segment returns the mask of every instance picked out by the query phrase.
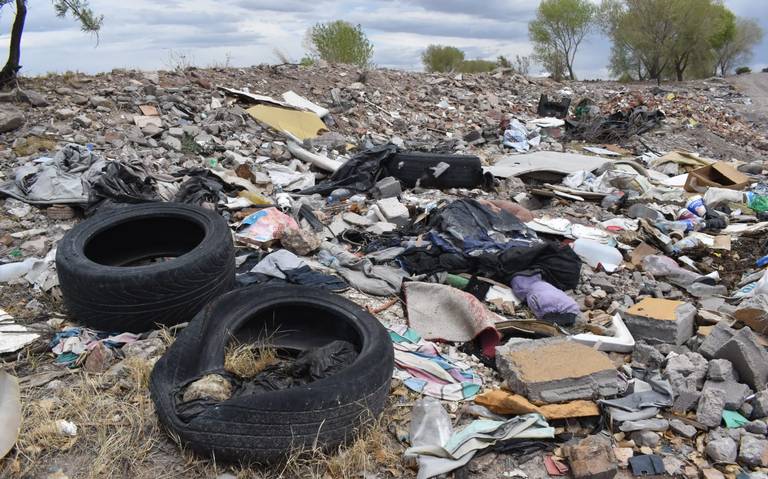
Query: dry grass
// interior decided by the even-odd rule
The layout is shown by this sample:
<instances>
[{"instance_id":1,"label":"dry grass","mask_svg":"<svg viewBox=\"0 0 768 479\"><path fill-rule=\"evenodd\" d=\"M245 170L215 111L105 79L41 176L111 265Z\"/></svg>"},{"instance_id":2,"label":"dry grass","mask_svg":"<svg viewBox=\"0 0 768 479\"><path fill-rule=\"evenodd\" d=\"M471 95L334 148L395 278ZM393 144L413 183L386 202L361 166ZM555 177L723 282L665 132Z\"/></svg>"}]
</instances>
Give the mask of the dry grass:
<instances>
[{"instance_id":1,"label":"dry grass","mask_svg":"<svg viewBox=\"0 0 768 479\"><path fill-rule=\"evenodd\" d=\"M252 344L240 344L233 339L228 346L225 355L225 370L240 377L245 379L252 378L260 373L267 367L275 363L278 359L277 350L266 341L261 340Z\"/></svg>"}]
</instances>

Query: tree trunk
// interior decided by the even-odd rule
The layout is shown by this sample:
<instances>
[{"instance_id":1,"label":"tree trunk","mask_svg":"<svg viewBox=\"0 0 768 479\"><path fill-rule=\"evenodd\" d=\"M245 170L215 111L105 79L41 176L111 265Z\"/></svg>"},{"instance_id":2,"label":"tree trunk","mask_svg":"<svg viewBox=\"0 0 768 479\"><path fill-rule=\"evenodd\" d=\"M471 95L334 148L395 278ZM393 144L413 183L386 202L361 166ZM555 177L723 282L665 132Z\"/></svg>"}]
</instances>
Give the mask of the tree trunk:
<instances>
[{"instance_id":1,"label":"tree trunk","mask_svg":"<svg viewBox=\"0 0 768 479\"><path fill-rule=\"evenodd\" d=\"M26 0L16 0L16 13L13 24L11 34L8 60L4 67L0 72L0 89L16 79L16 76L21 67L20 62L20 44L27 12Z\"/></svg>"},{"instance_id":2,"label":"tree trunk","mask_svg":"<svg viewBox=\"0 0 768 479\"><path fill-rule=\"evenodd\" d=\"M684 69L683 67L679 65L675 65L675 69L677 80L678 81L683 81Z\"/></svg>"},{"instance_id":3,"label":"tree trunk","mask_svg":"<svg viewBox=\"0 0 768 479\"><path fill-rule=\"evenodd\" d=\"M569 79L571 80L575 80L575 77L572 65L570 62L567 65L567 66L569 73Z\"/></svg>"}]
</instances>

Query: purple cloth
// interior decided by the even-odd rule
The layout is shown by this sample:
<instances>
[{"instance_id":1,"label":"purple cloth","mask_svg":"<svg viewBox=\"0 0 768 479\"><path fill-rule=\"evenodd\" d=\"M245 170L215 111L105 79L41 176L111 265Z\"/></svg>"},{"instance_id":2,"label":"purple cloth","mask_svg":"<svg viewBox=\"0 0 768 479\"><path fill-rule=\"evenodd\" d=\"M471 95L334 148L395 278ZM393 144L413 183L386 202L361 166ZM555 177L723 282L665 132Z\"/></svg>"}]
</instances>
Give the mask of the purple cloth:
<instances>
[{"instance_id":1,"label":"purple cloth","mask_svg":"<svg viewBox=\"0 0 768 479\"><path fill-rule=\"evenodd\" d=\"M552 321L558 324L572 324L580 313L580 308L572 298L556 287L542 280L540 273L529 276L519 275L513 277L511 284L513 291L517 297L524 300L537 318Z\"/></svg>"}]
</instances>

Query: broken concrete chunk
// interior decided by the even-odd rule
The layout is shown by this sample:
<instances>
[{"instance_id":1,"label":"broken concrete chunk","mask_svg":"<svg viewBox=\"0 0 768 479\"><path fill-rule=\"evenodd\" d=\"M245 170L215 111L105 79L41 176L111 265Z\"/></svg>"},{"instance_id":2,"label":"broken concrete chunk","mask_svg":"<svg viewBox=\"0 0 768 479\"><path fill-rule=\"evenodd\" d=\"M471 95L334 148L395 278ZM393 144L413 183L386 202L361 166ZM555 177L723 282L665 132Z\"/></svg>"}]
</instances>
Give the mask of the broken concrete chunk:
<instances>
[{"instance_id":1,"label":"broken concrete chunk","mask_svg":"<svg viewBox=\"0 0 768 479\"><path fill-rule=\"evenodd\" d=\"M749 327L744 327L718 349L714 356L719 359L729 359L737 371L741 380L750 385L754 390L759 391L765 389L768 384L768 354L763 346L758 342L758 338Z\"/></svg>"},{"instance_id":2,"label":"broken concrete chunk","mask_svg":"<svg viewBox=\"0 0 768 479\"><path fill-rule=\"evenodd\" d=\"M676 434L684 437L690 439L697 435L697 429L693 426L687 424L678 419L673 419L669 421L670 429Z\"/></svg>"},{"instance_id":3,"label":"broken concrete chunk","mask_svg":"<svg viewBox=\"0 0 768 479\"><path fill-rule=\"evenodd\" d=\"M342 219L348 223L357 226L361 226L365 227L373 225L374 221L366 217L353 212L346 212L342 214Z\"/></svg>"},{"instance_id":4,"label":"broken concrete chunk","mask_svg":"<svg viewBox=\"0 0 768 479\"><path fill-rule=\"evenodd\" d=\"M233 389L232 385L227 379L220 375L214 374L209 374L189 384L183 394L182 402L188 402L193 400L202 399L221 401L225 401L231 397Z\"/></svg>"},{"instance_id":5,"label":"broken concrete chunk","mask_svg":"<svg viewBox=\"0 0 768 479\"><path fill-rule=\"evenodd\" d=\"M676 413L685 413L694 410L698 403L701 394L696 389L683 389L678 391L674 403L671 410Z\"/></svg>"},{"instance_id":6,"label":"broken concrete chunk","mask_svg":"<svg viewBox=\"0 0 768 479\"><path fill-rule=\"evenodd\" d=\"M664 361L664 357L657 349L643 341L635 343L635 347L632 353L632 361L644 366L648 369L659 369Z\"/></svg>"},{"instance_id":7,"label":"broken concrete chunk","mask_svg":"<svg viewBox=\"0 0 768 479\"><path fill-rule=\"evenodd\" d=\"M708 359L712 359L720 348L729 340L730 340L737 331L730 327L724 322L719 322L713 327L700 346L698 352Z\"/></svg>"},{"instance_id":8,"label":"broken concrete chunk","mask_svg":"<svg viewBox=\"0 0 768 479\"><path fill-rule=\"evenodd\" d=\"M597 436L590 436L583 439L574 445L568 445L564 447L564 451L570 463L572 475L574 479L612 479L618 471L616 460L609 442Z\"/></svg>"},{"instance_id":9,"label":"broken concrete chunk","mask_svg":"<svg viewBox=\"0 0 768 479\"><path fill-rule=\"evenodd\" d=\"M688 352L680 355L673 355L667 360L667 364L663 375L669 380L676 392L684 389L693 390L701 389L704 384L708 368L708 364L705 358L697 353Z\"/></svg>"},{"instance_id":10,"label":"broken concrete chunk","mask_svg":"<svg viewBox=\"0 0 768 479\"><path fill-rule=\"evenodd\" d=\"M752 402L753 409L751 417L756 418L761 418L768 417L768 390L764 390L757 393L753 399Z\"/></svg>"},{"instance_id":11,"label":"broken concrete chunk","mask_svg":"<svg viewBox=\"0 0 768 479\"><path fill-rule=\"evenodd\" d=\"M692 304L678 301L654 298L646 298L625 311L622 315L626 325L635 339L642 339L651 344L667 343L678 345L682 345L693 335L696 310Z\"/></svg>"},{"instance_id":12,"label":"broken concrete chunk","mask_svg":"<svg viewBox=\"0 0 768 479\"><path fill-rule=\"evenodd\" d=\"M709 442L706 446L705 453L714 463L733 463L736 461L738 449L738 445L736 441L728 437L724 437Z\"/></svg>"},{"instance_id":13,"label":"broken concrete chunk","mask_svg":"<svg viewBox=\"0 0 768 479\"><path fill-rule=\"evenodd\" d=\"M556 403L579 399L589 399L618 394L619 384L617 372L611 360L603 353L581 344L557 338L531 341L516 341L497 348L497 364L501 375L505 378L508 388L512 391L523 395L533 402L544 403Z\"/></svg>"},{"instance_id":14,"label":"broken concrete chunk","mask_svg":"<svg viewBox=\"0 0 768 479\"><path fill-rule=\"evenodd\" d=\"M719 389L710 388L702 393L698 403L696 414L696 420L705 426L713 428L720 425L722 418L722 413L725 407L726 397L725 392Z\"/></svg>"},{"instance_id":15,"label":"broken concrete chunk","mask_svg":"<svg viewBox=\"0 0 768 479\"><path fill-rule=\"evenodd\" d=\"M376 199L381 199L386 198L397 197L402 194L402 189L399 180L393 177L387 177L380 180L376 183L371 191L372 196Z\"/></svg>"},{"instance_id":16,"label":"broken concrete chunk","mask_svg":"<svg viewBox=\"0 0 768 479\"><path fill-rule=\"evenodd\" d=\"M752 395L752 390L746 385L732 380L728 381L716 381L708 380L703 387L702 392L703 393L710 389L719 389L725 394L725 409L738 410L748 396Z\"/></svg>"},{"instance_id":17,"label":"broken concrete chunk","mask_svg":"<svg viewBox=\"0 0 768 479\"><path fill-rule=\"evenodd\" d=\"M759 420L753 420L745 425L744 427L747 432L764 436L768 433L768 425L765 421Z\"/></svg>"},{"instance_id":18,"label":"broken concrete chunk","mask_svg":"<svg viewBox=\"0 0 768 479\"><path fill-rule=\"evenodd\" d=\"M768 441L763 437L758 437L748 433L746 433L741 436L738 458L739 462L754 467L764 467L768 466Z\"/></svg>"},{"instance_id":19,"label":"broken concrete chunk","mask_svg":"<svg viewBox=\"0 0 768 479\"><path fill-rule=\"evenodd\" d=\"M709 366L707 376L710 379L716 381L738 381L738 377L732 363L725 359L716 359L709 362Z\"/></svg>"}]
</instances>

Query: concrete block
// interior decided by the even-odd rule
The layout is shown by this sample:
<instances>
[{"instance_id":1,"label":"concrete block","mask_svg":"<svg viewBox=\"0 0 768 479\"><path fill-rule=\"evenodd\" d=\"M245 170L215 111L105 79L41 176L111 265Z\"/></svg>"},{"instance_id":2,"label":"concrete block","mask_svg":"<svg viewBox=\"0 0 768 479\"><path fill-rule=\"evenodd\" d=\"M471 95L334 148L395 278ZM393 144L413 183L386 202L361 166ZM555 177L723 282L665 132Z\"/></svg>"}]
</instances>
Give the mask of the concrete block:
<instances>
[{"instance_id":1,"label":"concrete block","mask_svg":"<svg viewBox=\"0 0 768 479\"><path fill-rule=\"evenodd\" d=\"M749 327L744 327L733 335L733 337L720 347L715 354L715 358L731 360L742 381L748 384L756 391L761 391L768 386L768 353L758 341L757 337Z\"/></svg>"},{"instance_id":2,"label":"concrete block","mask_svg":"<svg viewBox=\"0 0 768 479\"><path fill-rule=\"evenodd\" d=\"M701 389L704 384L708 368L708 363L706 359L698 353L686 352L687 353L676 355L672 355L668 358L664 373L664 377L668 379L672 385L674 390L678 391L686 389Z\"/></svg>"},{"instance_id":3,"label":"concrete block","mask_svg":"<svg viewBox=\"0 0 768 479\"><path fill-rule=\"evenodd\" d=\"M530 341L512 341L506 345L497 348L496 361L500 374L505 380L508 389L525 396L531 401L537 403L558 403L572 400L597 398L618 394L619 390L618 374L612 361L603 353L579 343L558 338L550 338Z\"/></svg>"},{"instance_id":4,"label":"concrete block","mask_svg":"<svg viewBox=\"0 0 768 479\"><path fill-rule=\"evenodd\" d=\"M397 197L402 194L402 189L399 180L393 177L385 177L377 182L374 186L371 191L372 196L376 199L381 199L386 198Z\"/></svg>"},{"instance_id":5,"label":"concrete block","mask_svg":"<svg viewBox=\"0 0 768 479\"><path fill-rule=\"evenodd\" d=\"M736 332L733 328L729 327L726 322L721 322L716 324L705 338L697 351L708 359L714 358L715 354L727 341L731 339Z\"/></svg>"},{"instance_id":6,"label":"concrete block","mask_svg":"<svg viewBox=\"0 0 768 479\"><path fill-rule=\"evenodd\" d=\"M406 226L410 220L409 210L396 198L384 198L376 202L380 212L388 222L396 224L399 226Z\"/></svg>"},{"instance_id":7,"label":"concrete block","mask_svg":"<svg viewBox=\"0 0 768 479\"><path fill-rule=\"evenodd\" d=\"M668 343L678 345L682 345L693 335L696 310L692 304L683 302L656 298L646 298L623 312L622 316L626 325L636 340L644 340L650 344Z\"/></svg>"},{"instance_id":8,"label":"concrete block","mask_svg":"<svg viewBox=\"0 0 768 479\"><path fill-rule=\"evenodd\" d=\"M705 426L712 428L719 426L722 420L722 413L725 407L726 395L722 390L711 388L702 393L698 403L696 414L696 420Z\"/></svg>"},{"instance_id":9,"label":"concrete block","mask_svg":"<svg viewBox=\"0 0 768 479\"><path fill-rule=\"evenodd\" d=\"M661 438L659 434L655 432L647 430L642 431L635 431L630 435L630 439L633 440L636 445L642 447L644 446L652 448L656 447L659 443Z\"/></svg>"},{"instance_id":10,"label":"concrete block","mask_svg":"<svg viewBox=\"0 0 768 479\"><path fill-rule=\"evenodd\" d=\"M632 353L632 362L645 366L648 369L659 369L664 360L664 356L655 348L642 341L636 342L635 347Z\"/></svg>"},{"instance_id":11,"label":"concrete block","mask_svg":"<svg viewBox=\"0 0 768 479\"><path fill-rule=\"evenodd\" d=\"M596 436L590 436L585 438L573 445L565 445L564 452L569 461L571 468L572 477L575 479L611 479L618 473L617 461L610 444L609 441Z\"/></svg>"},{"instance_id":12,"label":"concrete block","mask_svg":"<svg viewBox=\"0 0 768 479\"><path fill-rule=\"evenodd\" d=\"M755 434L765 436L768 432L768 425L765 421L759 420L753 420L745 425L744 427L746 431Z\"/></svg>"},{"instance_id":13,"label":"concrete block","mask_svg":"<svg viewBox=\"0 0 768 479\"><path fill-rule=\"evenodd\" d=\"M648 431L664 432L669 428L670 424L666 419L651 418L651 419L628 421L623 422L619 428L623 432L630 432L647 430Z\"/></svg>"}]
</instances>

